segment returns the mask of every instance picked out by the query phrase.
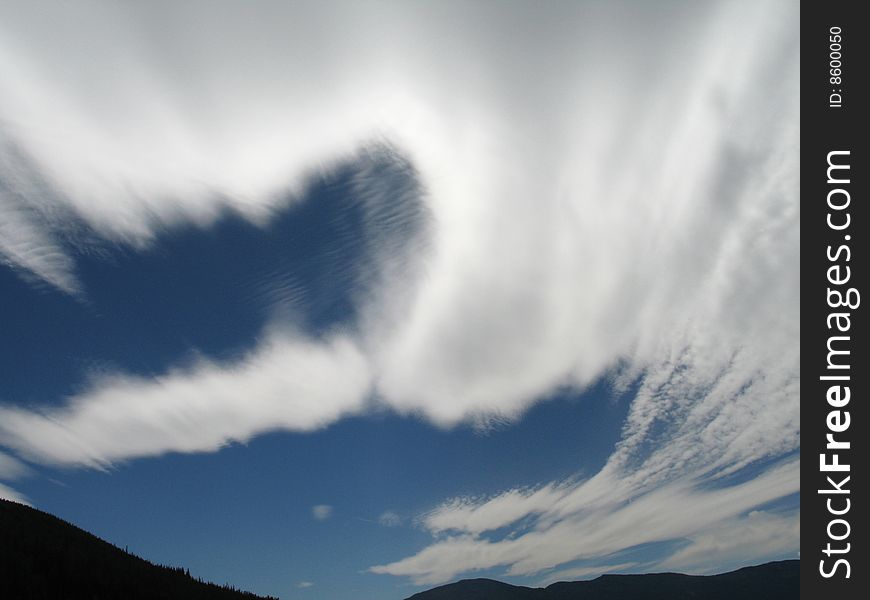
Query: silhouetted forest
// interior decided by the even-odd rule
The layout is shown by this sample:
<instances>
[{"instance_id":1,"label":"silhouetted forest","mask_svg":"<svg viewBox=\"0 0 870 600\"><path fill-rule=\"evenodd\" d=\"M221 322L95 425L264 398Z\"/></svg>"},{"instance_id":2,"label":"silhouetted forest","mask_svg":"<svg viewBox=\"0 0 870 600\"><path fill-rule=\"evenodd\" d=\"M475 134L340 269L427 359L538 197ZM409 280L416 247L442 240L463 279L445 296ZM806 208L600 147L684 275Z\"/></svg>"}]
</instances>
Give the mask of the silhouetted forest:
<instances>
[{"instance_id":1,"label":"silhouetted forest","mask_svg":"<svg viewBox=\"0 0 870 600\"><path fill-rule=\"evenodd\" d=\"M20 504L0 499L0 598L15 600L55 600L178 599L255 600L262 597L227 586L220 586L194 578L183 568L154 565L54 516Z\"/></svg>"},{"instance_id":2,"label":"silhouetted forest","mask_svg":"<svg viewBox=\"0 0 870 600\"><path fill-rule=\"evenodd\" d=\"M566 582L555 583L545 588L531 588L511 585L488 579L468 579L413 595L406 600L741 600L751 598L770 600L797 600L799 596L799 560L789 560L768 563L713 576L695 576L672 573L633 575L604 575L590 581Z\"/></svg>"}]
</instances>

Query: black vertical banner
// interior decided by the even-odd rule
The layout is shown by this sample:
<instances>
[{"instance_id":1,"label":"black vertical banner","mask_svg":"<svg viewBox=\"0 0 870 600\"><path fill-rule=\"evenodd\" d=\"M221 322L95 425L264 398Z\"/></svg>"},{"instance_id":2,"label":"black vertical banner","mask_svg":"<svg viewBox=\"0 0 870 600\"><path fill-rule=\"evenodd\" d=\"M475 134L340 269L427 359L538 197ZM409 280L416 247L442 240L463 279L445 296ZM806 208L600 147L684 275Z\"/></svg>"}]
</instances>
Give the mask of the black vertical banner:
<instances>
[{"instance_id":1,"label":"black vertical banner","mask_svg":"<svg viewBox=\"0 0 870 600\"><path fill-rule=\"evenodd\" d=\"M802 337L801 446L801 598L866 599L870 590L870 567L866 560L870 536L865 529L870 477L866 465L870 435L867 408L870 365L859 350L867 345L867 313L870 293L863 284L869 267L866 238L870 233L867 188L867 154L863 122L868 106L865 81L868 72L867 45L870 23L857 16L864 2L804 2L801 12L801 254Z\"/></svg>"}]
</instances>

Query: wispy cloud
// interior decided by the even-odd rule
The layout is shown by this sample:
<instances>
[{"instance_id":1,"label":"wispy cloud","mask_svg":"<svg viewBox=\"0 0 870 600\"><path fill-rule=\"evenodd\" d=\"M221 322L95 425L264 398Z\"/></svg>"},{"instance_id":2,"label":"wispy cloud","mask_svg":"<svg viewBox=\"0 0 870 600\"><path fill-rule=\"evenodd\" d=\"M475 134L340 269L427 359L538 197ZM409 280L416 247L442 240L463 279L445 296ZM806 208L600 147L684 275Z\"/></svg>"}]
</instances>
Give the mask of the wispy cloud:
<instances>
[{"instance_id":1,"label":"wispy cloud","mask_svg":"<svg viewBox=\"0 0 870 600\"><path fill-rule=\"evenodd\" d=\"M58 198L56 193L39 173L38 169L24 153L7 139L2 120L0 120L0 264L9 265L31 280L40 281L74 295L82 291L74 272L74 263L57 233L64 233L63 218L71 213Z\"/></svg>"},{"instance_id":2,"label":"wispy cloud","mask_svg":"<svg viewBox=\"0 0 870 600\"><path fill-rule=\"evenodd\" d=\"M734 380L764 377L775 359L796 373L793 352L786 361L776 357L796 339L798 265L797 158L797 68L794 12L779 4L746 4L718 6L700 26L693 11L672 13L672 32L647 46L613 54L608 71L620 81L647 81L632 63L642 49L663 82L679 73L680 89L692 90L675 105L673 87L649 81L641 111L629 84L584 86L588 78L598 77L597 60L578 49L583 12L542 12L541 32L526 41L525 62L508 61L518 46L506 23L486 21L491 49L479 48L478 29L456 31L457 53L423 44L454 24L450 15L428 7L409 12L396 7L371 30L351 27L352 39L333 48L327 63L296 81L277 80L300 94L297 102L280 102L282 118L268 123L270 135L285 121L302 159L284 161L280 180L319 164L307 140L333 158L373 136L387 136L406 152L419 173L436 226L423 273L392 279L364 302L358 346L369 362L379 397L397 412L422 415L445 427L467 419L516 418L531 404L561 385L585 386L619 365L630 365L629 375L652 369L651 382L676 366L704 369L706 380L728 366L738 349L756 372L734 373ZM155 135L128 147L121 136L113 153L146 151L177 166L154 169L154 180L180 187L177 193L138 193L124 170L86 179L75 165L90 156L87 144L71 153L51 147L43 160L63 162L50 172L76 175L61 186L74 200L78 184L119 179L127 191L101 205L99 189L91 189L71 206L107 236L116 230L147 238L161 219L188 219L241 196L195 193L171 150L156 152L163 126L138 113L118 126ZM195 372L121 385L108 377L51 418L57 422L75 419L87 405L140 395L141 404L172 382L198 382ZM4 42L44 62L98 60L102 53L70 54L70 31L57 36L4 37ZM235 150L260 129L240 118L209 122ZM212 10L200 16L217 20L204 39L187 40L223 56L227 14ZM492 86L458 85L472 73L448 68L469 56L481 56ZM154 446L102 451L107 459L213 446L194 443L173 448L156 437ZM360 91L347 106L311 96L312 90L336 90L345 74ZM251 109L284 93L262 94L262 81L232 81L232 90L258 90L238 101ZM120 118L137 106L124 79L108 86ZM245 77L228 62L210 60L195 71L222 78ZM119 54L108 57L172 71L161 56ZM251 381L250 361L222 366L224 380ZM577 72L545 75L538 66L568 55ZM49 97L61 99L91 93L78 80L54 82L65 87ZM329 11L316 21L329 31L340 31L351 15ZM420 78L435 65L461 79L451 86ZM42 421L22 417L16 448L42 435L28 426ZM93 15L125 29L133 26L121 8ZM75 133L89 140L110 122L99 118ZM220 187L227 160L212 156L216 179L196 177ZM382 43L408 63L385 69ZM458 86L467 95L461 109L441 95ZM528 80L515 81L517 68L526 69L543 91L531 94ZM693 50L678 60L670 54L672 37ZM57 107L60 115L73 110L90 111L90 103L71 102ZM340 144L328 135L354 115L358 125L341 128ZM179 90L196 98L205 92L192 82ZM374 76L357 82L360 60ZM355 57L346 71L336 69L347 52ZM551 97L564 97L566 106L552 113ZM96 167L145 162L113 159ZM763 322L765 338L747 342ZM112 41L102 37L95 31L94 49ZM331 74L321 85L307 85L307 80ZM323 127L322 135L302 136L312 127ZM267 143L253 154L273 156ZM21 124L19 138L37 135ZM233 431L220 431L215 438L235 438ZM282 33L280 43L303 43ZM170 123L190 123L174 112ZM27 93L24 85L4 101ZM412 38L414 50L399 52ZM128 420L153 412L138 410ZM25 9L16 19L33 18ZM146 52L136 45L125 52Z\"/></svg>"},{"instance_id":3,"label":"wispy cloud","mask_svg":"<svg viewBox=\"0 0 870 600\"><path fill-rule=\"evenodd\" d=\"M721 565L742 565L760 562L775 557L796 557L800 539L800 519L796 510L781 512L753 511L745 515L726 520L712 527L708 527L689 537L689 544L660 563L660 568L692 572L708 573L721 569Z\"/></svg>"},{"instance_id":4,"label":"wispy cloud","mask_svg":"<svg viewBox=\"0 0 870 600\"><path fill-rule=\"evenodd\" d=\"M0 498L14 501L25 504L29 504L27 498L22 494L2 483L2 481L13 481L31 474L31 470L24 464L15 458L5 453L0 452Z\"/></svg>"},{"instance_id":5,"label":"wispy cloud","mask_svg":"<svg viewBox=\"0 0 870 600\"><path fill-rule=\"evenodd\" d=\"M799 444L798 10L787 2L674 3L668 10L637 2L641 17L622 19L625 6L523 6L493 15L476 3L459 13L441 3L351 5L340 8L265 2L252 20L236 4L208 11L194 1L158 18L148 8L107 4L78 19L86 28L68 28L64 6L45 14L28 4L0 22L0 117L13 124L8 133L63 194L61 203L101 236L133 244L147 244L160 228L184 221L207 225L226 207L263 222L311 170L350 156L373 139L388 138L413 164L434 226L427 254L412 270L394 269L397 251L379 251L374 271L389 272L360 303L358 327L323 341L276 333L242 361L220 364L206 362L149 379L118 375L101 379L59 409L0 408L0 442L37 462L95 465L171 451L204 451L272 429L311 430L367 409L370 395L398 414L419 415L445 428L467 420L512 419L558 387L582 388L603 377L639 385L619 444L604 471L585 481L555 482L533 490L512 490L488 500L462 499L446 502L423 519L434 534L447 535L416 555L374 569L424 582L442 581L464 571L506 565L511 573L528 573L669 536L692 540L679 561L701 564L713 530L730 520L741 527L787 525L794 516L748 517L761 503L794 492L798 476L793 462L746 482L711 491L704 487L757 462L789 455ZM6 259L61 288L74 288L73 267L46 229L19 218ZM486 533L526 518L532 529L511 540L489 540ZM620 22L619 47L598 23ZM15 258L30 246L47 261ZM186 22L202 23L194 32L178 29Z\"/></svg>"},{"instance_id":6,"label":"wispy cloud","mask_svg":"<svg viewBox=\"0 0 870 600\"><path fill-rule=\"evenodd\" d=\"M204 360L191 367L154 379L121 376L99 381L95 389L76 398L62 409L44 413L12 407L0 407L0 441L33 460L51 464L75 464L100 468L129 457L156 455L168 452L196 452L217 450L232 441L245 441L260 433L277 429L311 431L364 409L371 379L367 361L352 341L342 337L317 342L277 333L244 360L226 366Z\"/></svg>"},{"instance_id":7,"label":"wispy cloud","mask_svg":"<svg viewBox=\"0 0 870 600\"><path fill-rule=\"evenodd\" d=\"M331 505L322 504L316 505L311 508L312 515L314 519L320 521L324 521L328 519L332 516L333 511L333 507Z\"/></svg>"},{"instance_id":8,"label":"wispy cloud","mask_svg":"<svg viewBox=\"0 0 870 600\"><path fill-rule=\"evenodd\" d=\"M417 584L437 584L456 578L459 574L504 566L508 575L534 575L552 567L578 560L609 556L629 548L654 542L691 539L691 546L673 556L669 564L695 569L723 566L725 557L710 553L710 540L727 527L737 525L736 531L747 531L757 524L755 538L768 532L771 525L786 525L756 556L767 556L769 551L796 552L799 536L795 535L796 514L766 519L748 513L757 507L799 491L799 462L793 461L771 469L756 478L740 484L714 489L705 489L690 480L681 479L636 496L635 491L616 478L601 475L565 489L563 498L535 517L533 525L519 533L498 539L458 529L412 556L390 564L372 567L371 572L411 577ZM507 519L501 522L493 522L489 531L515 522ZM582 498L587 500L569 512L565 508ZM723 548L731 546L730 536L722 542ZM487 502L503 502L501 496Z\"/></svg>"},{"instance_id":9,"label":"wispy cloud","mask_svg":"<svg viewBox=\"0 0 870 600\"><path fill-rule=\"evenodd\" d=\"M15 490L4 485L5 484L0 483L0 498L16 502L27 505L31 505L26 497Z\"/></svg>"},{"instance_id":10,"label":"wispy cloud","mask_svg":"<svg viewBox=\"0 0 870 600\"><path fill-rule=\"evenodd\" d=\"M402 525L403 521L402 517L394 511L386 511L379 516L378 521L380 524L386 527L397 527Z\"/></svg>"},{"instance_id":11,"label":"wispy cloud","mask_svg":"<svg viewBox=\"0 0 870 600\"><path fill-rule=\"evenodd\" d=\"M301 581L297 583L296 587L299 589L306 589L314 586L314 583L309 581Z\"/></svg>"},{"instance_id":12,"label":"wispy cloud","mask_svg":"<svg viewBox=\"0 0 870 600\"><path fill-rule=\"evenodd\" d=\"M14 480L27 475L31 474L31 470L23 463L17 459L5 453L0 452L0 479L9 480Z\"/></svg>"}]
</instances>

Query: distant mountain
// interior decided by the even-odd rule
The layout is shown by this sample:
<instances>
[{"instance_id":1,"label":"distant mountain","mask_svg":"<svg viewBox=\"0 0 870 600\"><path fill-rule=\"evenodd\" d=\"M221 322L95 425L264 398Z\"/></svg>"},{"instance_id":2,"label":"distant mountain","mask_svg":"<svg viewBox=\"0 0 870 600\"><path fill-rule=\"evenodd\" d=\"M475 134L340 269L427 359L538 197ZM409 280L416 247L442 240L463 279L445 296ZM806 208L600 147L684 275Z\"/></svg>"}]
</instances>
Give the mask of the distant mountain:
<instances>
[{"instance_id":1,"label":"distant mountain","mask_svg":"<svg viewBox=\"0 0 870 600\"><path fill-rule=\"evenodd\" d=\"M257 600L260 596L192 578L184 569L154 565L56 517L21 504L0 499L0 598L12 600L114 600L118 599L133 600L195 600L204 599L227 600Z\"/></svg>"},{"instance_id":2,"label":"distant mountain","mask_svg":"<svg viewBox=\"0 0 870 600\"><path fill-rule=\"evenodd\" d=\"M634 575L603 575L591 581L559 582L544 588L531 588L511 585L488 579L470 579L439 587L413 595L406 600L738 600L746 598L755 598L767 600L795 600L799 598L799 560L787 560L749 567L722 574L709 576L696 576L673 573Z\"/></svg>"}]
</instances>

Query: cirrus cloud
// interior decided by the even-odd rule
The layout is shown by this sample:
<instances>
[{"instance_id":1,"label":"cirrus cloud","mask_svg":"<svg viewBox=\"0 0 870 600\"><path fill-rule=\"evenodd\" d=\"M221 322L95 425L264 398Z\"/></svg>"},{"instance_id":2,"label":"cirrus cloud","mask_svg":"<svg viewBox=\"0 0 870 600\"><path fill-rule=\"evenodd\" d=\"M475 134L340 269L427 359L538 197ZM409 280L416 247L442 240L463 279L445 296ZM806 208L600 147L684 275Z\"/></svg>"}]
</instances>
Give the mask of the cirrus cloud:
<instances>
[{"instance_id":1,"label":"cirrus cloud","mask_svg":"<svg viewBox=\"0 0 870 600\"><path fill-rule=\"evenodd\" d=\"M412 164L433 225L422 258L409 259L420 247L383 242L370 268L375 284L358 298L360 319L353 329L320 339L276 329L250 355L228 363L202 362L151 378L115 374L98 379L59 408L0 407L0 443L35 462L96 467L171 451L206 451L274 429L310 432L376 404L447 427L466 421L511 420L559 387L583 388L604 377L637 389L619 444L604 469L592 478L508 491L485 501L457 498L431 511L423 520L438 539L419 553L373 569L431 584L470 570L506 565L511 573L528 573L678 535L693 544L672 560L700 565L714 531L730 522L748 531L781 525L786 532L769 551L792 547L795 515L758 517L759 505L796 492L797 463L787 462L733 486L719 484L755 465L788 457L799 447L798 9L785 2L635 4L516 7L493 14L484 3L459 6L434 3L341 6L263 2L256 19L234 3L213 11L191 1L178 6L93 3L75 11L84 28L68 28L70 6L43 11L26 4L0 21L0 118L8 144L28 160L1 162L3 180L25 182L0 191L3 261L68 293L85 293L75 275L71 220L95 236L142 248L163 229L190 222L206 227L225 209L259 222L303 196L305 176L353 157L372 140L387 139ZM523 520L533 528L511 540L491 539L487 533ZM659 510L688 497L699 511ZM619 45L599 24L620 22ZM580 554L569 539L592 539ZM360 189L378 196L377 182ZM48 218L60 211L76 219ZM624 19L630 7L640 18Z\"/></svg>"}]
</instances>

